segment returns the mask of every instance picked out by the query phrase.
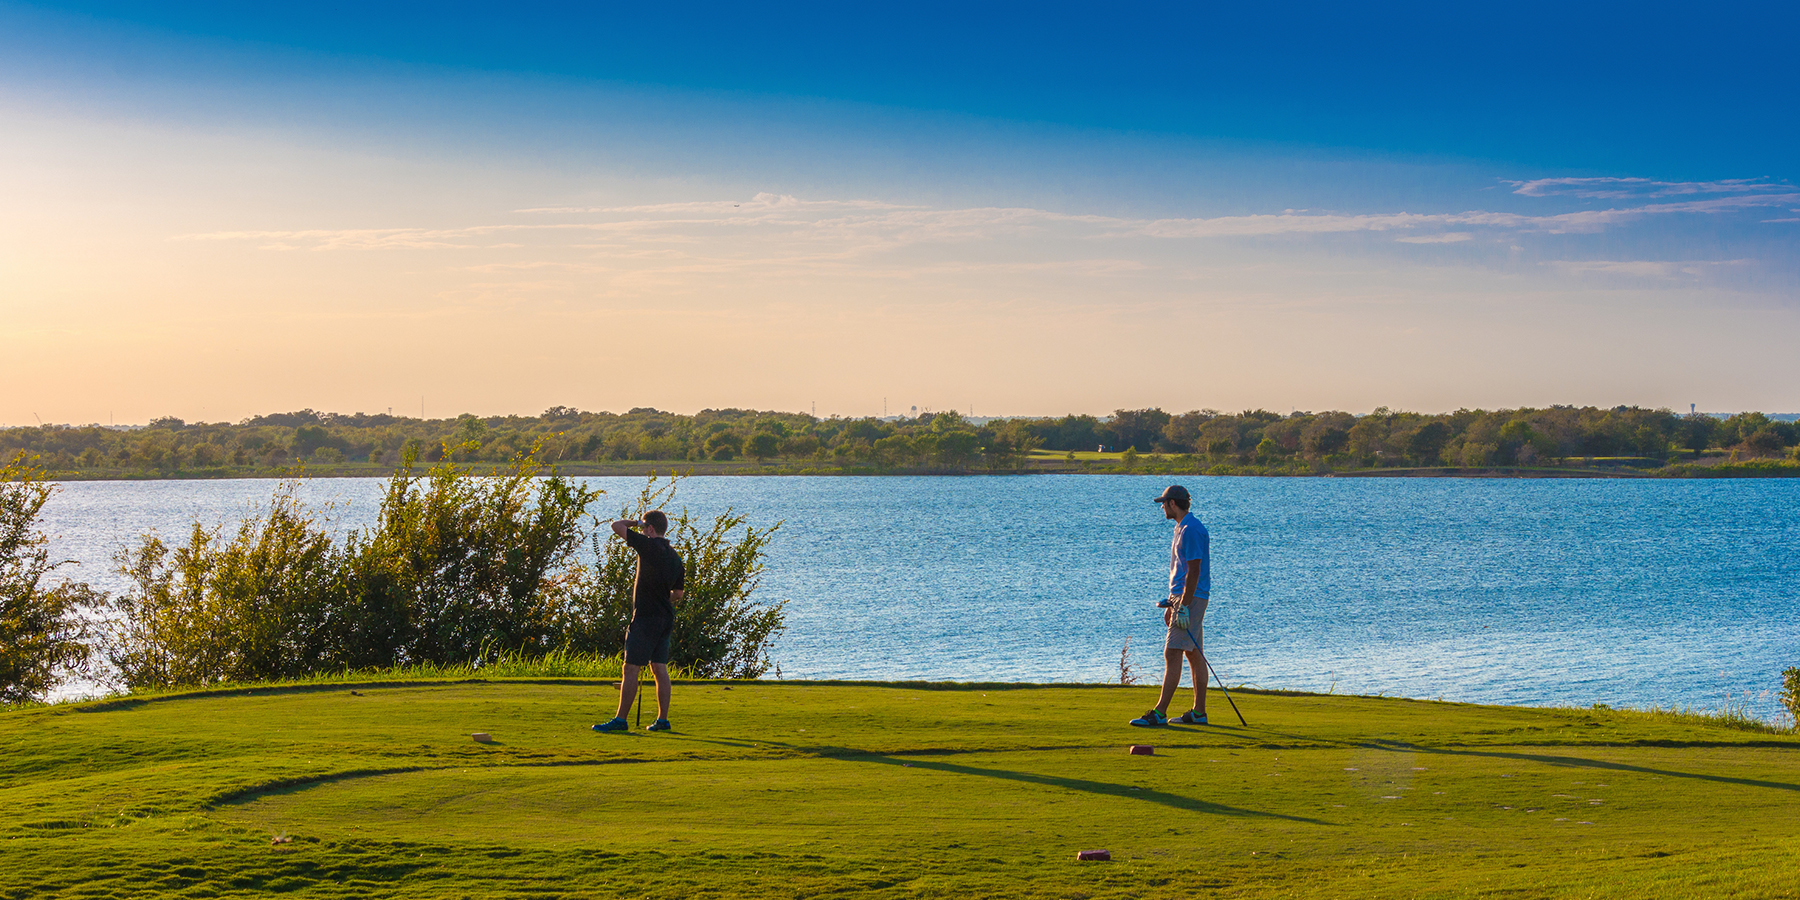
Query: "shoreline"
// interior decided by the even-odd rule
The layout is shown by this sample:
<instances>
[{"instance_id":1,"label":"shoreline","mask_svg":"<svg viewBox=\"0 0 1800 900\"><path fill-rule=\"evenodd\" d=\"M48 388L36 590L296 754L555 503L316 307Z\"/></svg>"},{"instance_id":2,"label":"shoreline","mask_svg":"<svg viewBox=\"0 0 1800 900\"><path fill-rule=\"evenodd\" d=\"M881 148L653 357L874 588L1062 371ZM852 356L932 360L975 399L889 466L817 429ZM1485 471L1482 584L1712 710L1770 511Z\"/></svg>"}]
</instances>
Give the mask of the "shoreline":
<instances>
[{"instance_id":1,"label":"shoreline","mask_svg":"<svg viewBox=\"0 0 1800 900\"><path fill-rule=\"evenodd\" d=\"M285 679L103 693L0 706L0 714L49 709L91 711L129 708L146 704L210 698L253 697L336 692L350 687L395 688L528 685L588 687L617 685L618 674L411 674L377 670L329 673ZM1225 687L1234 696L1416 703L1530 712L1608 713L1696 720L1738 730L1782 735L1799 734L1775 719L1670 701L1670 705L1597 702L1586 705L1564 702L1524 703L1477 700L1447 700L1427 695L1326 691L1260 686L1245 682ZM776 688L874 688L936 692L1100 690L1156 687L1154 679L1122 685L1115 681L1005 681L937 679L781 678L767 676L756 678L671 677L671 685L690 687L741 685ZM1224 696L1215 683L1208 692Z\"/></svg>"},{"instance_id":2,"label":"shoreline","mask_svg":"<svg viewBox=\"0 0 1800 900\"><path fill-rule=\"evenodd\" d=\"M1712 465L1681 463L1649 470L1625 466L1516 467L1385 467L1318 471L1231 464L1202 466L1174 461L1144 460L1133 466L1038 460L1014 469L994 470L930 468L896 468L715 461L634 461L611 464L588 463L545 465L544 473L572 477L643 477L675 473L698 476L781 477L966 477L1036 475L1157 475L1199 477L1554 479L1561 478L1625 479L1751 479L1800 477L1800 464L1767 460ZM396 473L395 467L365 463L264 467L237 466L157 471L129 470L72 470L43 472L42 479L55 482L226 480L281 480L295 478L390 478ZM458 466L475 476L513 472L511 465L492 463L463 463Z\"/></svg>"}]
</instances>

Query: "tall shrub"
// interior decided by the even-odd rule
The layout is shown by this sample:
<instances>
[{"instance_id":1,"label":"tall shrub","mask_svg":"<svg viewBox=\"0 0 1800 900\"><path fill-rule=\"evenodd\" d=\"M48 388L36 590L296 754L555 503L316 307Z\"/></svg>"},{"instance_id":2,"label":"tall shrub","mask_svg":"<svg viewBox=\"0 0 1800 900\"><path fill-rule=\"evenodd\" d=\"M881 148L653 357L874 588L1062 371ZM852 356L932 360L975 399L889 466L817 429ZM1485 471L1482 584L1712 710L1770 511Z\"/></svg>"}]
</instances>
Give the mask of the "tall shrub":
<instances>
[{"instance_id":1,"label":"tall shrub","mask_svg":"<svg viewBox=\"0 0 1800 900\"><path fill-rule=\"evenodd\" d=\"M557 644L552 584L566 576L573 557L589 533L588 505L604 493L554 475L538 479L539 466L530 455L519 458L510 474L473 477L449 461L433 468L423 480L413 473L411 456L387 487L377 527L353 540L349 553L362 631L346 662L356 667L424 662L447 663L472 661L484 653L514 652L543 653Z\"/></svg>"},{"instance_id":2,"label":"tall shrub","mask_svg":"<svg viewBox=\"0 0 1800 900\"><path fill-rule=\"evenodd\" d=\"M767 548L780 523L762 529L748 524L747 517L729 509L708 521L693 519L685 508L670 516L670 538L685 566L685 599L677 608L670 663L690 668L702 678L757 678L770 669L769 645L785 628L784 601L766 603L752 596L760 585ZM594 565L583 565L559 588L559 630L565 647L576 652L620 653L632 610L635 554L607 531L599 528L592 537ZM641 519L644 513L672 503L678 484L677 477L660 482L653 475L634 503L622 508L620 518Z\"/></svg>"},{"instance_id":3,"label":"tall shrub","mask_svg":"<svg viewBox=\"0 0 1800 900\"><path fill-rule=\"evenodd\" d=\"M471 476L449 461L418 478L412 454L388 486L376 526L339 542L325 520L298 503L293 481L278 487L269 506L244 520L231 537L196 523L185 543L173 546L151 535L117 558L133 587L114 599L103 645L123 684L135 688L291 678L320 672L420 663L458 664L501 653L541 653L556 644L550 583L568 575L569 559L588 536L586 506L601 493L555 477L536 479L537 465L525 456L507 476Z\"/></svg>"},{"instance_id":4,"label":"tall shrub","mask_svg":"<svg viewBox=\"0 0 1800 900\"><path fill-rule=\"evenodd\" d=\"M132 586L113 598L102 646L126 687L141 688L292 677L335 667L357 624L352 616L344 555L324 521L306 510L295 497L296 482L283 482L268 505L244 520L229 538L196 522L184 544L172 546L152 535L115 557Z\"/></svg>"},{"instance_id":5,"label":"tall shrub","mask_svg":"<svg viewBox=\"0 0 1800 900\"><path fill-rule=\"evenodd\" d=\"M57 488L41 481L41 472L19 459L0 467L0 706L43 698L68 673L82 669L89 658L82 610L98 604L102 596L85 584L65 580L46 585L46 578L65 561L51 561L47 547L49 538L38 528L37 517Z\"/></svg>"},{"instance_id":6,"label":"tall shrub","mask_svg":"<svg viewBox=\"0 0 1800 900\"><path fill-rule=\"evenodd\" d=\"M113 599L102 645L126 687L141 688L290 678L323 672L419 664L456 665L551 652L617 654L630 613L634 558L620 542L595 539L592 565L577 558L595 523L585 510L602 492L554 476L538 477L538 466L526 456L506 475L474 476L448 461L416 477L411 455L387 487L377 524L338 541L326 516L314 515L297 501L293 482L278 488L270 504L244 521L231 536L197 524L179 546L150 535L118 557L132 588ZM688 564L687 599L678 612L673 661L706 676L756 677L769 668L768 643L782 628L782 605L752 602L773 527L759 530L729 511L705 523L672 516L672 538ZM651 479L637 501L636 515L671 498L675 484Z\"/></svg>"}]
</instances>

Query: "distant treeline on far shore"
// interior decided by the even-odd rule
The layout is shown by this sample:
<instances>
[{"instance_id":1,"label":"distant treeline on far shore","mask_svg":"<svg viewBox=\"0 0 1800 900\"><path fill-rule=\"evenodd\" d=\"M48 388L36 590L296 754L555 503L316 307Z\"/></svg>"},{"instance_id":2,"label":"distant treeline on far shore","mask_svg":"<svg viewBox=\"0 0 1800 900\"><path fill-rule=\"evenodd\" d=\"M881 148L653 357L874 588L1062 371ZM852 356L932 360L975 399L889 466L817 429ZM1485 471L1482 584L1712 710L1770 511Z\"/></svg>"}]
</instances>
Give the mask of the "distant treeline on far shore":
<instances>
[{"instance_id":1,"label":"distant treeline on far shore","mask_svg":"<svg viewBox=\"0 0 1800 900\"><path fill-rule=\"evenodd\" d=\"M711 473L1165 472L1172 474L1535 474L1800 475L1800 424L1750 412L1726 417L1679 415L1666 409L1557 407L1429 414L1378 410L1359 416L1344 412L1194 411L1174 415L1159 409L1118 410L1110 417L1015 418L970 422L952 411L909 418L819 418L799 413L722 409L683 415L645 408L615 414L554 407L539 415L426 419L380 415L298 412L257 416L237 423L189 423L165 417L139 429L50 425L0 430L0 459L28 455L53 478L223 477L291 474L384 475L412 454L423 463L450 458L480 466L507 463L528 453L568 474L626 474L656 468Z\"/></svg>"}]
</instances>

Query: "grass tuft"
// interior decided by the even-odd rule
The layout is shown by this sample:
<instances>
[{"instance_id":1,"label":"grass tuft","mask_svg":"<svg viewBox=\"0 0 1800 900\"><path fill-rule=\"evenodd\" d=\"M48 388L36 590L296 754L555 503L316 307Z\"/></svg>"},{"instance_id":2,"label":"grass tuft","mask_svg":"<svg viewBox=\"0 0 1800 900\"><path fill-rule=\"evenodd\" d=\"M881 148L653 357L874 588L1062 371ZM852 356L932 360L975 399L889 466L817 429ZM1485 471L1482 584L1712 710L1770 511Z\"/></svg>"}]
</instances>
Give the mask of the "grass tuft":
<instances>
[{"instance_id":1,"label":"grass tuft","mask_svg":"<svg viewBox=\"0 0 1800 900\"><path fill-rule=\"evenodd\" d=\"M445 682L479 680L530 679L617 679L623 675L623 654L605 655L557 650L539 656L513 651L498 652L491 660L448 664L428 662L390 667L328 672L281 680L178 686L165 689L147 689L58 702L89 702L97 700L122 700L179 695L197 692L224 692L324 685L351 685L369 683ZM692 668L671 664L670 675L675 680L698 680ZM0 709L21 709L47 705L33 703Z\"/></svg>"},{"instance_id":2,"label":"grass tuft","mask_svg":"<svg viewBox=\"0 0 1800 900\"><path fill-rule=\"evenodd\" d=\"M1751 713L1747 703L1728 694L1725 705L1718 709L1705 709L1687 706L1660 706L1615 708L1605 704L1595 704L1592 708L1565 707L1579 712L1604 713L1617 718L1630 719L1635 717L1698 727L1720 727L1756 733L1773 734L1787 734L1793 730L1760 718Z\"/></svg>"}]
</instances>

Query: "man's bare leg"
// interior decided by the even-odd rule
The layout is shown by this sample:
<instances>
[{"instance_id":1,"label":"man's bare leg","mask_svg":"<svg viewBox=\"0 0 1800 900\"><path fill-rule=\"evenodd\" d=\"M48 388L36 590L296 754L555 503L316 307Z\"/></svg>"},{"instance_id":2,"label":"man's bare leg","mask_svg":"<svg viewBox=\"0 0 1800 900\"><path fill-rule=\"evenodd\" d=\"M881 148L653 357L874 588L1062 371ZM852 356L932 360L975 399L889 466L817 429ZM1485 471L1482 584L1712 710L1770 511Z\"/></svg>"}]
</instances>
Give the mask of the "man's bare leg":
<instances>
[{"instance_id":1,"label":"man's bare leg","mask_svg":"<svg viewBox=\"0 0 1800 900\"><path fill-rule=\"evenodd\" d=\"M668 720L672 689L668 669L665 663L652 662L651 666L657 690L658 720Z\"/></svg>"},{"instance_id":2,"label":"man's bare leg","mask_svg":"<svg viewBox=\"0 0 1800 900\"><path fill-rule=\"evenodd\" d=\"M1184 651L1193 677L1194 703L1193 709L1201 715L1206 714L1206 700L1208 680L1208 666L1202 650Z\"/></svg>"},{"instance_id":3,"label":"man's bare leg","mask_svg":"<svg viewBox=\"0 0 1800 900\"><path fill-rule=\"evenodd\" d=\"M1178 687L1181 676L1184 651L1165 647L1165 667L1160 696L1156 709L1166 715L1168 707Z\"/></svg>"},{"instance_id":4,"label":"man's bare leg","mask_svg":"<svg viewBox=\"0 0 1800 900\"><path fill-rule=\"evenodd\" d=\"M641 666L626 663L623 667L618 709L616 718L625 719L638 692Z\"/></svg>"}]
</instances>

